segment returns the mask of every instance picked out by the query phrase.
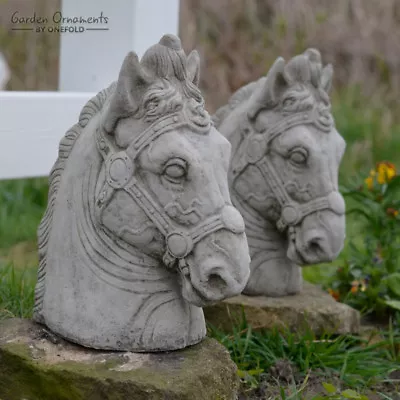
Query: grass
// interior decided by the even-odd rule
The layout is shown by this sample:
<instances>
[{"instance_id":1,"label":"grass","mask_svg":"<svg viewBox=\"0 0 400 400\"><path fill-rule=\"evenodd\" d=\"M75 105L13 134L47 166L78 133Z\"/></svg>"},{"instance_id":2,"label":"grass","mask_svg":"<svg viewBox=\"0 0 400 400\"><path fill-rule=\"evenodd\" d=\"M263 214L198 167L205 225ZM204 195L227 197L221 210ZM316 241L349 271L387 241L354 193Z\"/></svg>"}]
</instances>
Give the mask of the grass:
<instances>
[{"instance_id":1,"label":"grass","mask_svg":"<svg viewBox=\"0 0 400 400\"><path fill-rule=\"evenodd\" d=\"M396 348L400 340L400 332L394 331L392 327L387 338L373 344L368 344L368 340L350 336L343 336L335 337L325 336L317 338L312 332L300 336L293 332L268 331L264 332L253 332L249 326L246 330L237 330L231 335L224 335L212 329L211 334L227 347L238 366L242 370L248 370L255 375L269 370L279 360L285 359L295 364L302 373L306 373L310 369L330 370L340 373L340 377L347 383L353 385L360 385L369 384L399 368L400 356Z\"/></svg>"},{"instance_id":2,"label":"grass","mask_svg":"<svg viewBox=\"0 0 400 400\"><path fill-rule=\"evenodd\" d=\"M227 335L209 326L209 334L221 342L229 351L239 370L239 374L246 383L248 389L259 387L262 379L269 375L276 375L276 365L284 365L291 366L291 376L287 377L287 372L281 371L281 375L274 378L282 378L296 387L297 380L297 389L293 392L298 394L307 387L307 381L311 371L317 371L323 383L335 380L343 387L350 387L364 393L382 385L383 382L392 383L394 390L400 390L399 382L389 379L390 374L399 369L400 357L400 331L390 326L388 331L367 337L341 336L337 337L331 336L316 337L311 331L301 336L294 332L286 331L267 331L253 332L245 321L234 330L233 334ZM269 386L273 386L273 382L269 382ZM303 389L299 389L303 384Z\"/></svg>"},{"instance_id":3,"label":"grass","mask_svg":"<svg viewBox=\"0 0 400 400\"><path fill-rule=\"evenodd\" d=\"M0 318L13 317L31 317L34 298L34 286L36 282L37 255L36 246L36 231L46 205L48 187L46 178L6 181L0 182Z\"/></svg>"},{"instance_id":4,"label":"grass","mask_svg":"<svg viewBox=\"0 0 400 400\"><path fill-rule=\"evenodd\" d=\"M32 179L0 181L0 249L8 249L12 246L24 241L36 241L36 232L47 203L47 193L48 191L47 178L36 178Z\"/></svg>"},{"instance_id":5,"label":"grass","mask_svg":"<svg viewBox=\"0 0 400 400\"><path fill-rule=\"evenodd\" d=\"M7 264L0 267L0 319L14 317L31 318L34 301L34 286L36 282L36 269L34 268L23 269L23 270L14 268L12 264Z\"/></svg>"}]
</instances>

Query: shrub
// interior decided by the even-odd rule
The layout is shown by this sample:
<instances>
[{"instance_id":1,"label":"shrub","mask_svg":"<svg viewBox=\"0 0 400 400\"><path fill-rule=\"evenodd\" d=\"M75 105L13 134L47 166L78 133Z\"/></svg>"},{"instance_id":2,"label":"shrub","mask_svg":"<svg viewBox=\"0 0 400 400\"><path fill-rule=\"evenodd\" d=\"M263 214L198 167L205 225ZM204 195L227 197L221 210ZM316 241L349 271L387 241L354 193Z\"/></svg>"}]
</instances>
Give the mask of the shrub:
<instances>
[{"instance_id":1,"label":"shrub","mask_svg":"<svg viewBox=\"0 0 400 400\"><path fill-rule=\"evenodd\" d=\"M358 244L356 239L350 238L348 256L334 274L329 291L337 300L342 301L366 313L381 317L387 316L400 309L400 183L400 176L396 174L396 167L390 162L379 162L363 182L359 180L349 187L342 188L342 192L353 206L347 214L353 214L361 217L363 238Z\"/></svg>"}]
</instances>

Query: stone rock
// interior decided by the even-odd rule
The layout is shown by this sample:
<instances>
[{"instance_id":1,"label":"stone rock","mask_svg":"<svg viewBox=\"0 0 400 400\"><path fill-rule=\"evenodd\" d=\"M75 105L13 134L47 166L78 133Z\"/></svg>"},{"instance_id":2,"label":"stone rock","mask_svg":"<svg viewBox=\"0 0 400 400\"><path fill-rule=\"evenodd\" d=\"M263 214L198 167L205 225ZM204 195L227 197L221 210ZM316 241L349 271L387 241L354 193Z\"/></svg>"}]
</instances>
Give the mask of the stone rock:
<instances>
[{"instance_id":1,"label":"stone rock","mask_svg":"<svg viewBox=\"0 0 400 400\"><path fill-rule=\"evenodd\" d=\"M206 321L221 330L231 333L233 327L240 323L243 311L247 322L254 329L260 329L287 328L294 332L306 332L310 330L317 335L324 333L343 334L357 334L360 330L360 315L358 311L344 304L337 302L328 294L319 288L304 281L303 290L298 294L290 296L278 297L251 296L240 295L204 309Z\"/></svg>"},{"instance_id":2,"label":"stone rock","mask_svg":"<svg viewBox=\"0 0 400 400\"><path fill-rule=\"evenodd\" d=\"M84 348L67 342L51 333L42 326L30 320L16 319L0 321L0 399L8 400L145 400L233 400L237 398L238 380L235 366L225 348L213 339L205 339L202 343L185 349L167 353L150 353L108 352Z\"/></svg>"},{"instance_id":3,"label":"stone rock","mask_svg":"<svg viewBox=\"0 0 400 400\"><path fill-rule=\"evenodd\" d=\"M345 236L345 202L338 189L338 176L340 163L345 150L345 141L336 129L330 107L329 93L331 88L333 71L332 65L323 66L319 50L310 48L286 62L282 57L277 58L266 76L241 88L232 95L228 103L217 111L213 117L216 128L232 143L232 155L228 177L232 202L244 217L251 258L251 274L243 293L250 296L268 296L275 297L295 294L301 291L302 277L300 266L329 262L336 259L343 247Z\"/></svg>"}]
</instances>

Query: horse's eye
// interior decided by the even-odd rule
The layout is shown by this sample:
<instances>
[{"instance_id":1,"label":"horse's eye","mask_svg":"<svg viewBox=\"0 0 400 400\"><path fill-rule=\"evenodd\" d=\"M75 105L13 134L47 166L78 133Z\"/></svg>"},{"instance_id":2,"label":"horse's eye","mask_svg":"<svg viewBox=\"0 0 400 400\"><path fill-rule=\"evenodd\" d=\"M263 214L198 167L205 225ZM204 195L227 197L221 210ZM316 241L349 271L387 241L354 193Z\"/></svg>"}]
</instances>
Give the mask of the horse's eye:
<instances>
[{"instance_id":1,"label":"horse's eye","mask_svg":"<svg viewBox=\"0 0 400 400\"><path fill-rule=\"evenodd\" d=\"M179 163L175 162L167 165L164 170L164 175L166 178L174 183L180 183L182 179L186 176L186 169L184 163L179 162Z\"/></svg>"},{"instance_id":2,"label":"horse's eye","mask_svg":"<svg viewBox=\"0 0 400 400\"><path fill-rule=\"evenodd\" d=\"M156 109L158 105L159 104L155 101L152 101L148 103L146 107L148 111L151 111Z\"/></svg>"},{"instance_id":3,"label":"horse's eye","mask_svg":"<svg viewBox=\"0 0 400 400\"><path fill-rule=\"evenodd\" d=\"M297 100L292 97L288 97L290 98L286 98L283 102L282 106L284 107L282 108L285 108L293 106L293 105L296 101Z\"/></svg>"},{"instance_id":4,"label":"horse's eye","mask_svg":"<svg viewBox=\"0 0 400 400\"><path fill-rule=\"evenodd\" d=\"M171 165L166 168L165 173L169 176L173 178L180 178L184 176L185 174L185 170L182 166L178 165Z\"/></svg>"},{"instance_id":5,"label":"horse's eye","mask_svg":"<svg viewBox=\"0 0 400 400\"><path fill-rule=\"evenodd\" d=\"M307 157L308 155L306 151L302 149L300 150L301 149L291 152L290 156L290 160L296 164L305 164L307 160Z\"/></svg>"}]
</instances>

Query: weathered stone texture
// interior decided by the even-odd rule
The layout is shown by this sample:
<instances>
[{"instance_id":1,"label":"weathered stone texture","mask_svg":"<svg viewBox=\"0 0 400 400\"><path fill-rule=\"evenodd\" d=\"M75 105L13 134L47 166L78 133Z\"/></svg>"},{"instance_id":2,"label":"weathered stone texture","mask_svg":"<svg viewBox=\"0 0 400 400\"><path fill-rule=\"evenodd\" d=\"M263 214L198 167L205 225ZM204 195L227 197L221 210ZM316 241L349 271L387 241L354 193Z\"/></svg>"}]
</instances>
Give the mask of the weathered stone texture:
<instances>
[{"instance_id":1,"label":"weathered stone texture","mask_svg":"<svg viewBox=\"0 0 400 400\"><path fill-rule=\"evenodd\" d=\"M260 296L251 297L243 295L228 299L223 302L204 309L207 322L226 332L231 332L234 324L236 327L242 316L242 309L247 322L254 329L288 328L292 331L297 332L313 331L317 336L323 333L352 334L358 333L360 329L360 316L359 312L344 304L336 302L330 295L317 287L305 282L302 292L296 295L272 298Z\"/></svg>"},{"instance_id":2,"label":"weathered stone texture","mask_svg":"<svg viewBox=\"0 0 400 400\"><path fill-rule=\"evenodd\" d=\"M0 322L0 399L5 400L181 400L235 400L238 386L238 379L235 366L225 348L212 339L206 339L201 344L178 351L166 353L155 353L107 352L84 348L67 342L53 335L42 326L29 320L10 319Z\"/></svg>"}]
</instances>

